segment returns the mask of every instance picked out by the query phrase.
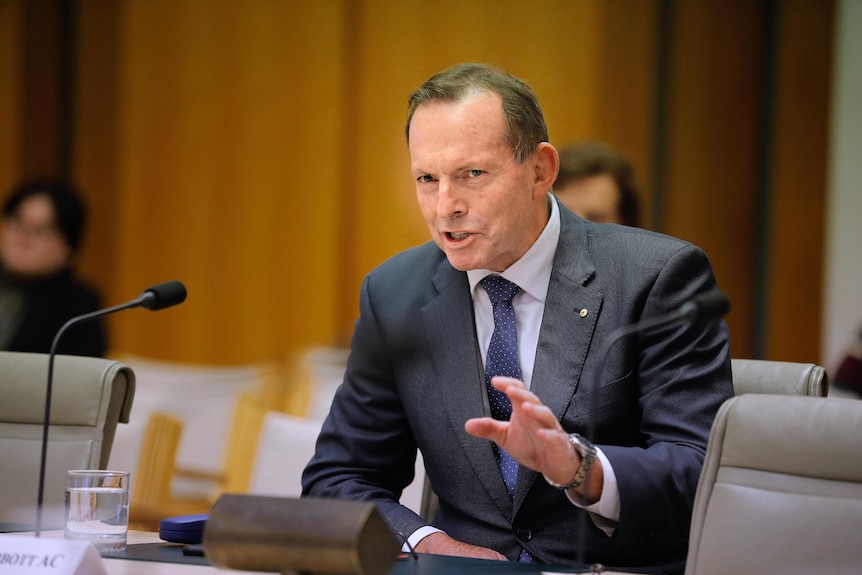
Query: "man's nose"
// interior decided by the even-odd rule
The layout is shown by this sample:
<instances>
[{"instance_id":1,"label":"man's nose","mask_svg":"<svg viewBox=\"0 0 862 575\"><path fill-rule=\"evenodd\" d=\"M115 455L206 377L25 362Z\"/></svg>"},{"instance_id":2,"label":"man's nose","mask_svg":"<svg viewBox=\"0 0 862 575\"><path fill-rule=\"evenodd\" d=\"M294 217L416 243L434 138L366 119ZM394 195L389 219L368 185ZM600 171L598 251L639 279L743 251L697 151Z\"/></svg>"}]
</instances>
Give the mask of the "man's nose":
<instances>
[{"instance_id":1,"label":"man's nose","mask_svg":"<svg viewBox=\"0 0 862 575\"><path fill-rule=\"evenodd\" d=\"M437 213L440 218L448 218L466 214L466 206L463 195L456 184L452 180L446 179L441 179L439 183L437 203Z\"/></svg>"}]
</instances>

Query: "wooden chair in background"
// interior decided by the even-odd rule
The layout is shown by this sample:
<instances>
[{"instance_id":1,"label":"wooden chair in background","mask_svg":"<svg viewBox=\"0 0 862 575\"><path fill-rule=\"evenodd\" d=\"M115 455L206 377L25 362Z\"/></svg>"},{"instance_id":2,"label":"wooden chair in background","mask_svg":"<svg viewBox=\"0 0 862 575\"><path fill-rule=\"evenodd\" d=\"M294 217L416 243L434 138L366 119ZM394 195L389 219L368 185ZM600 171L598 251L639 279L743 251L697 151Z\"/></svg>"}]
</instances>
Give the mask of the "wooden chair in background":
<instances>
[{"instance_id":1,"label":"wooden chair in background","mask_svg":"<svg viewBox=\"0 0 862 575\"><path fill-rule=\"evenodd\" d=\"M149 417L138 460L138 469L142 472L133 481L131 488L129 520L130 528L148 531L158 531L159 522L162 518L174 515L166 508L171 498L171 484L174 471L174 464L183 426L180 420L168 414L153 411Z\"/></svg>"},{"instance_id":2,"label":"wooden chair in background","mask_svg":"<svg viewBox=\"0 0 862 575\"><path fill-rule=\"evenodd\" d=\"M130 506L130 524L139 529L158 530L159 521L167 517L208 512L221 493L245 493L249 491L261 429L268 413L274 412L303 417L311 398L314 382L307 365L297 356L282 362L275 361L259 365L258 382L252 390L240 393L237 398L224 451L224 461L219 472L185 467L177 463L177 454L182 438L183 422L165 412L151 412L138 460L136 477L133 482ZM175 481L196 485L199 496L187 496L175 493Z\"/></svg>"}]
</instances>

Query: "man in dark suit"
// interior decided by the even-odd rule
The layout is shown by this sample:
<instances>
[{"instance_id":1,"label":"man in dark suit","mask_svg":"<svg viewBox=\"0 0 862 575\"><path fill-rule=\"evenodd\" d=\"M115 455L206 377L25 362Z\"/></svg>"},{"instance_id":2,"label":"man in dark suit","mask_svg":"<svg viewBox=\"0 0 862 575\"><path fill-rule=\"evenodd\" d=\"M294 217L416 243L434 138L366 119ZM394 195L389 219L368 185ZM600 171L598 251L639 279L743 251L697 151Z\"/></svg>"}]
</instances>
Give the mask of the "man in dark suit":
<instances>
[{"instance_id":1,"label":"man in dark suit","mask_svg":"<svg viewBox=\"0 0 862 575\"><path fill-rule=\"evenodd\" d=\"M372 500L393 529L406 535L419 552L527 561L571 566L576 559L655 572L682 570L693 500L714 413L732 393L727 331L723 321L706 326L674 325L618 342L604 359L596 355L603 341L616 327L672 311L696 294L716 288L707 255L689 243L640 229L586 222L558 203L550 192L559 164L535 96L527 84L494 67L467 63L447 70L426 81L410 98L407 135L418 201L434 241L398 254L368 274L361 287L360 308L345 376L303 477L304 495ZM412 479L417 447L421 450L431 485L439 497L439 512L431 524L397 502L403 489ZM498 307L490 302L501 285L514 285L515 296ZM581 437L593 420L593 438ZM495 411L510 402L510 414Z\"/></svg>"}]
</instances>

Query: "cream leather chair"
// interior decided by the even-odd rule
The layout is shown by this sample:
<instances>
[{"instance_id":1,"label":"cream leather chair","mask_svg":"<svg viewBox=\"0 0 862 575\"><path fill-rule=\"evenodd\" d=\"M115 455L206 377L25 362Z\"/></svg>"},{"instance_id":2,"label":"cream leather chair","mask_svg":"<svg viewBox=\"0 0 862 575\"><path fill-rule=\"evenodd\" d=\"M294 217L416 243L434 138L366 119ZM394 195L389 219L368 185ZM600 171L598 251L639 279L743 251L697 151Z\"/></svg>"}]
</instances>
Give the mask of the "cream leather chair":
<instances>
[{"instance_id":1,"label":"cream leather chair","mask_svg":"<svg viewBox=\"0 0 862 575\"><path fill-rule=\"evenodd\" d=\"M822 367L814 364L746 359L732 359L732 370L735 395L740 395L746 393L763 393L801 395L824 397L828 394L829 383L826 370Z\"/></svg>"},{"instance_id":2,"label":"cream leather chair","mask_svg":"<svg viewBox=\"0 0 862 575\"><path fill-rule=\"evenodd\" d=\"M117 423L128 422L135 389L134 372L123 363L106 359L63 355L55 357L43 506L43 527L47 529L61 525L64 500L65 471L71 469L104 469L108 463ZM0 524L16 524L33 525L36 518L48 368L48 354L0 352L0 487Z\"/></svg>"},{"instance_id":3,"label":"cream leather chair","mask_svg":"<svg viewBox=\"0 0 862 575\"><path fill-rule=\"evenodd\" d=\"M745 394L730 399L722 405L715 420L695 501L686 570L687 575L725 575L729 573L750 573L760 575L799 573L859 573L862 568L862 418L862 402L854 399L753 394Z\"/></svg>"}]
</instances>

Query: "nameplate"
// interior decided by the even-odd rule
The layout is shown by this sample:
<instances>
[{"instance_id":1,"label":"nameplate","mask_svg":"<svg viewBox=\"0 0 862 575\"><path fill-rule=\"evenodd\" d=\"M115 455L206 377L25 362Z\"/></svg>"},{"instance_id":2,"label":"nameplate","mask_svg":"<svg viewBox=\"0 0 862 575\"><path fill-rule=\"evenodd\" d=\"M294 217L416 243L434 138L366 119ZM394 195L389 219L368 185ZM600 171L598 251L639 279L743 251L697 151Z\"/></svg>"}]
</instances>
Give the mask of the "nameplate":
<instances>
[{"instance_id":1,"label":"nameplate","mask_svg":"<svg viewBox=\"0 0 862 575\"><path fill-rule=\"evenodd\" d=\"M107 575L107 570L99 553L90 542L41 537L8 535L0 538L0 572L4 575Z\"/></svg>"}]
</instances>

